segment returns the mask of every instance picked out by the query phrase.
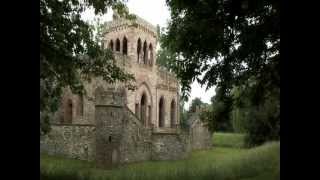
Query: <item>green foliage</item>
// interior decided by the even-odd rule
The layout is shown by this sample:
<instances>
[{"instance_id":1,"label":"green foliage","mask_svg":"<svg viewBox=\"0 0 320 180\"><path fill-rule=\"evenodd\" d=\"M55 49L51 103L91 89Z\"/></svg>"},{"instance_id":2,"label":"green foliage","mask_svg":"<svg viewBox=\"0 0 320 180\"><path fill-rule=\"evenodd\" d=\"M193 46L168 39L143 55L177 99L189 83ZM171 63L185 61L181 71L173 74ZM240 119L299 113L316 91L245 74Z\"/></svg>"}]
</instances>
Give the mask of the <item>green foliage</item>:
<instances>
[{"instance_id":1,"label":"green foliage","mask_svg":"<svg viewBox=\"0 0 320 180\"><path fill-rule=\"evenodd\" d=\"M185 101L181 96L180 98L180 110L179 108L180 112L180 125L182 129L188 129L189 126L188 125L187 121L189 117L188 118L188 113L184 108Z\"/></svg>"},{"instance_id":2,"label":"green foliage","mask_svg":"<svg viewBox=\"0 0 320 180\"><path fill-rule=\"evenodd\" d=\"M250 107L250 100L248 97L248 93L245 92L244 89L245 86L243 84L242 86L238 86L233 88L231 92L232 97L233 101L233 108L231 112L231 119L234 131L235 132L242 133L246 133L246 125L248 122L248 115Z\"/></svg>"},{"instance_id":3,"label":"green foliage","mask_svg":"<svg viewBox=\"0 0 320 180\"><path fill-rule=\"evenodd\" d=\"M235 133L230 133L218 132L214 132L213 135L212 142L214 147L225 147L240 148L244 148L245 146L245 134Z\"/></svg>"},{"instance_id":4,"label":"green foliage","mask_svg":"<svg viewBox=\"0 0 320 180\"><path fill-rule=\"evenodd\" d=\"M197 110L195 109L200 107L205 103L202 102L200 98L196 97L197 98L194 98L191 102L189 109L189 112L194 112Z\"/></svg>"},{"instance_id":5,"label":"green foliage","mask_svg":"<svg viewBox=\"0 0 320 180\"><path fill-rule=\"evenodd\" d=\"M170 52L165 48L162 47L162 48L157 51L157 62L156 60L157 65L165 68L169 70L169 71L173 69L171 68L173 65L174 60L171 60L177 58Z\"/></svg>"},{"instance_id":6,"label":"green foliage","mask_svg":"<svg viewBox=\"0 0 320 180\"><path fill-rule=\"evenodd\" d=\"M215 132L217 127L216 126L215 122L214 121L214 115L212 111L212 108L211 107L205 110L200 113L200 120L204 122L208 123L208 127L210 132Z\"/></svg>"},{"instance_id":7,"label":"green foliage","mask_svg":"<svg viewBox=\"0 0 320 180\"><path fill-rule=\"evenodd\" d=\"M231 117L232 125L234 132L239 133L246 133L246 129L245 124L249 123L247 122L246 122L248 118L248 113L249 109L234 107L234 108L231 113Z\"/></svg>"},{"instance_id":8,"label":"green foliage","mask_svg":"<svg viewBox=\"0 0 320 180\"><path fill-rule=\"evenodd\" d=\"M217 180L230 179L242 179L266 176L270 179L280 179L280 142L272 142L256 148L250 149L230 148L216 147L210 150L193 152L190 158L184 160L172 161L154 161L138 163L134 163L112 170L95 169L94 164L83 161L67 159L42 155L40 161L40 173L41 179L51 180L56 179L62 180L67 179L89 179L93 180L100 179L109 179L118 180L122 179L131 180L137 179L141 180L148 179L161 180L166 179L170 180L181 179L213 179Z\"/></svg>"},{"instance_id":9,"label":"green foliage","mask_svg":"<svg viewBox=\"0 0 320 180\"><path fill-rule=\"evenodd\" d=\"M255 134L253 130L247 128L260 127L264 127L262 120L256 119L263 119L273 121L269 115L257 115L257 112L261 112L260 108L256 111L251 110L257 107L264 107L267 94L275 90L280 91L280 6L278 1L270 0L263 1L245 0L215 0L191 1L169 0L167 2L171 12L171 19L167 31L162 36L162 46L166 48L168 53L180 58L167 58L175 62L170 62L170 69L176 73L181 82L183 91L190 91L190 82L196 80L208 88L215 85L221 92L212 104L212 109L206 112L206 119L210 122L209 127L215 130L223 130L227 131L232 130L234 125L243 132L245 125L249 134ZM235 87L240 87L247 91L246 98L235 98L243 102L237 102L233 105L231 96L231 90ZM246 108L241 108L242 105L250 108L250 118ZM274 137L274 135L263 133L263 136L267 136ZM244 124L256 123L251 127ZM273 133L273 131L269 130L265 132ZM252 83L250 78L255 78ZM272 107L278 107L274 103Z\"/></svg>"},{"instance_id":10,"label":"green foliage","mask_svg":"<svg viewBox=\"0 0 320 180\"><path fill-rule=\"evenodd\" d=\"M40 112L40 136L46 134L51 130L50 125L50 114L45 114L49 112Z\"/></svg>"},{"instance_id":11,"label":"green foliage","mask_svg":"<svg viewBox=\"0 0 320 180\"><path fill-rule=\"evenodd\" d=\"M93 77L101 76L106 82L111 83L118 81L128 82L129 86L132 79L133 81L133 76L124 72L118 67L117 67L112 54L110 50L104 50L101 46L101 42L97 42L99 34L94 39L94 28L81 19L81 13L89 8L93 8L96 14L101 14L106 12L108 8L112 8L122 16L132 18L122 1L114 0L66 0L62 1L52 0L41 0L40 3L40 112L42 113L40 122L40 126L48 124L48 114L56 111L58 106L63 88L69 87L75 93L80 94L85 93L83 87L82 80L89 80ZM49 128L40 127L40 134L46 133Z\"/></svg>"},{"instance_id":12,"label":"green foliage","mask_svg":"<svg viewBox=\"0 0 320 180\"><path fill-rule=\"evenodd\" d=\"M210 100L212 101L207 111L203 112L202 112L200 117L203 121L208 122L209 129L213 132L217 131L232 132L233 130L231 120L230 113L232 109L232 100L230 95L226 96L223 89L221 88L216 88L216 95Z\"/></svg>"},{"instance_id":13,"label":"green foliage","mask_svg":"<svg viewBox=\"0 0 320 180\"><path fill-rule=\"evenodd\" d=\"M171 12L171 20L169 24L167 33L163 37L163 45L169 49L172 53L177 53L182 57L180 61L176 61L178 77L184 80L182 84L184 90L186 86L189 86L188 82L206 72L200 82L210 87L214 85L231 89L234 84L240 84L251 76L268 77L269 82L279 84L279 79L272 77L272 74L277 74L280 70L276 67L279 60L280 32L280 9L279 2L272 0L264 1L242 0L237 1L229 0L207 0L192 2L194 1L167 0L167 4ZM274 65L272 69L267 67L270 66Z\"/></svg>"},{"instance_id":14,"label":"green foliage","mask_svg":"<svg viewBox=\"0 0 320 180\"><path fill-rule=\"evenodd\" d=\"M250 78L247 83L241 86L235 87L232 93L233 103L233 124L237 131L246 132L246 143L248 146L259 145L266 141L272 140L276 140L280 139L280 91L277 87L273 87L273 89L261 90L265 85L255 78ZM259 95L255 92L256 91L260 91Z\"/></svg>"},{"instance_id":15,"label":"green foliage","mask_svg":"<svg viewBox=\"0 0 320 180\"><path fill-rule=\"evenodd\" d=\"M264 104L260 105L259 106L250 108L250 110L248 116L248 122L246 123L246 127L247 133L246 142L249 146L258 145L270 140L279 140L280 138L280 108L279 97L271 97L265 101Z\"/></svg>"},{"instance_id":16,"label":"green foliage","mask_svg":"<svg viewBox=\"0 0 320 180\"><path fill-rule=\"evenodd\" d=\"M187 124L188 116L186 112L184 112L180 111L180 127L185 130L187 130L189 127L188 122Z\"/></svg>"}]
</instances>

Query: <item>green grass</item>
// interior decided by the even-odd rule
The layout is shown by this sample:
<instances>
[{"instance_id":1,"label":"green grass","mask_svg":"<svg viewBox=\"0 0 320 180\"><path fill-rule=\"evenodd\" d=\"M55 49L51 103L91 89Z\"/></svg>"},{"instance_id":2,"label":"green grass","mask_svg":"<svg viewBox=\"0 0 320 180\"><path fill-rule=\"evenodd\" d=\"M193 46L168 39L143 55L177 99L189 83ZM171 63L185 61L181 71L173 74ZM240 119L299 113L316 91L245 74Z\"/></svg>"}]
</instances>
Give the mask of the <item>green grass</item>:
<instances>
[{"instance_id":1,"label":"green grass","mask_svg":"<svg viewBox=\"0 0 320 180\"><path fill-rule=\"evenodd\" d=\"M227 147L242 148L245 146L244 143L244 134L232 133L225 133L217 132L213 134L212 142L214 147L218 146L219 147Z\"/></svg>"},{"instance_id":2,"label":"green grass","mask_svg":"<svg viewBox=\"0 0 320 180\"><path fill-rule=\"evenodd\" d=\"M101 179L112 179L116 180L120 179L151 180L201 179L220 180L273 180L280 179L280 142L272 142L255 148L248 149L221 147L216 147L210 150L193 152L189 158L185 160L173 161L152 161L132 164L121 167L117 169L109 170L96 169L93 163L89 163L84 161L67 159L64 158L41 155L40 170L41 180L62 180L66 179L70 180L77 179L91 179L96 180Z\"/></svg>"}]
</instances>

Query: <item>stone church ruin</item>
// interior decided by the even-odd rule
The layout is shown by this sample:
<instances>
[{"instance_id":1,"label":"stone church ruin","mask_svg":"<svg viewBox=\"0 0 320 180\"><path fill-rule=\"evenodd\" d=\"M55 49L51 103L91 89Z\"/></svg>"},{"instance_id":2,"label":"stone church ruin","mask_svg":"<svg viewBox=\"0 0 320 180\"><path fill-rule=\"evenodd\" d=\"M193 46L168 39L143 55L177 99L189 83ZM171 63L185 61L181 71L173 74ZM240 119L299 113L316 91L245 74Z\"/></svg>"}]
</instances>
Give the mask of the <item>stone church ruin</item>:
<instances>
[{"instance_id":1,"label":"stone church ruin","mask_svg":"<svg viewBox=\"0 0 320 180\"><path fill-rule=\"evenodd\" d=\"M137 89L133 91L126 89L123 83L108 84L100 78L96 78L90 82L85 82L86 95L73 95L69 89L65 90L59 109L54 116L50 133L40 139L40 151L55 155L62 155L67 157L96 162L98 167L112 167L126 163L150 160L174 160L187 157L189 152L195 149L205 149L211 147L211 134L205 124L200 121L197 115L192 116L190 128L186 130L180 128L179 115L179 85L175 75L157 66L155 49L157 42L157 35L155 27L141 18L133 20L127 20L114 16L113 21L106 23L104 38L104 47L112 50L118 64L126 71L134 75Z\"/></svg>"}]
</instances>

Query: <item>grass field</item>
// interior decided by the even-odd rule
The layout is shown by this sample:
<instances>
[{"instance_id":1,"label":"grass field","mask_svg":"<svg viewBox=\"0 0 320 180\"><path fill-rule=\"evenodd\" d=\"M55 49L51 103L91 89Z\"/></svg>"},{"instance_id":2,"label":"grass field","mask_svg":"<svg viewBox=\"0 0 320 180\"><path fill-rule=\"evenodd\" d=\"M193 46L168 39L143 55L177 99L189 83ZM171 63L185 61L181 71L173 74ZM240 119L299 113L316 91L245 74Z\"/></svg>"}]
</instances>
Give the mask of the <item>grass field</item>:
<instances>
[{"instance_id":1,"label":"grass field","mask_svg":"<svg viewBox=\"0 0 320 180\"><path fill-rule=\"evenodd\" d=\"M185 160L173 161L153 161L130 164L114 170L103 170L94 168L94 163L89 163L84 161L67 159L63 158L41 155L40 170L41 180L56 180L91 179L96 180L101 179L112 179L116 180L121 179L150 180L148 179L157 180L196 179L231 180L273 180L280 179L280 142L271 142L261 146L252 149L236 148L230 146L226 147L219 147L217 143L213 149L205 151L199 151L193 152L189 158ZM221 137L225 134L219 134L213 138L217 139L221 138L226 139L231 138L232 134L226 134L227 137ZM225 142L221 144L224 146L228 143ZM235 139L239 137L236 135Z\"/></svg>"},{"instance_id":2,"label":"grass field","mask_svg":"<svg viewBox=\"0 0 320 180\"><path fill-rule=\"evenodd\" d=\"M217 132L213 134L213 139L212 137L213 142L213 146L222 147L228 147L239 148L243 148L244 146L244 134L230 133L223 133Z\"/></svg>"}]
</instances>

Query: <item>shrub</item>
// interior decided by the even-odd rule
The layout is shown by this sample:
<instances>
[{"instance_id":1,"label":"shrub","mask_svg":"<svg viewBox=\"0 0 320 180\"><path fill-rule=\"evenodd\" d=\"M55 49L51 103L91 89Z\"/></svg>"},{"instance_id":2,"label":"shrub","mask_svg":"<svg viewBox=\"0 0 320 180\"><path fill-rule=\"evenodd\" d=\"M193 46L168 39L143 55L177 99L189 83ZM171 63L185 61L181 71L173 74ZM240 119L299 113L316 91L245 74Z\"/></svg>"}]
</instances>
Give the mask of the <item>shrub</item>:
<instances>
[{"instance_id":1,"label":"shrub","mask_svg":"<svg viewBox=\"0 0 320 180\"><path fill-rule=\"evenodd\" d=\"M257 107L253 107L249 110L248 119L246 124L247 134L245 138L245 141L248 147L249 146L259 145L267 141L274 140L279 140L280 138L280 115L279 100L274 98L271 98L266 100L266 102L262 105Z\"/></svg>"}]
</instances>

